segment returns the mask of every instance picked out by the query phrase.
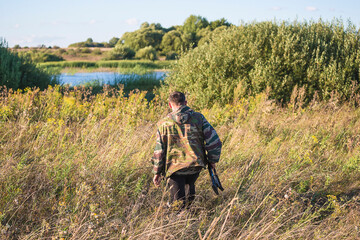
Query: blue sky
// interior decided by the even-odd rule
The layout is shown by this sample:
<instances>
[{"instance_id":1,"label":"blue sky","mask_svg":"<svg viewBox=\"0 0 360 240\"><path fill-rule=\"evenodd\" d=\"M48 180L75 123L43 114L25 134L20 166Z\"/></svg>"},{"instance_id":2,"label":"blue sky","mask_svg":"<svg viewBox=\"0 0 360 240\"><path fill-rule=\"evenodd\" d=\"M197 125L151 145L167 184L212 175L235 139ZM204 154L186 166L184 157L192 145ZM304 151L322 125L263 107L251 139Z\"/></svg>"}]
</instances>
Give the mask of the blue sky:
<instances>
[{"instance_id":1,"label":"blue sky","mask_svg":"<svg viewBox=\"0 0 360 240\"><path fill-rule=\"evenodd\" d=\"M301 0L251 0L247 1L239 0L151 0L134 0L130 1L118 0L64 0L60 1L30 0L0 0L0 37L5 38L11 48L16 44L23 46L37 46L43 44L50 46L55 45L65 47L74 42L84 41L91 36L95 42L109 41L113 36L120 37L124 32L137 30L142 22L159 23L165 27L183 24L184 20L192 14L204 17L211 21L222 18L226 19L231 23L238 25L243 22L270 20L317 20L321 18L325 20L331 20L335 18L342 18L346 23L348 19L359 28L360 24L360 1L356 0Z\"/></svg>"}]
</instances>

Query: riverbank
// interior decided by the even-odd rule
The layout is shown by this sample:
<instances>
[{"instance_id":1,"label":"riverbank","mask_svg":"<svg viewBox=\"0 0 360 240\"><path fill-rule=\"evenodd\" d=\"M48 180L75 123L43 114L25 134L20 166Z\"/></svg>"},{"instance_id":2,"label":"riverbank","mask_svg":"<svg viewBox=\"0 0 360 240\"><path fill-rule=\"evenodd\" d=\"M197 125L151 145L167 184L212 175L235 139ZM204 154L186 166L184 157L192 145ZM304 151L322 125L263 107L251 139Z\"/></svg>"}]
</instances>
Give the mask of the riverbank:
<instances>
[{"instance_id":1,"label":"riverbank","mask_svg":"<svg viewBox=\"0 0 360 240\"><path fill-rule=\"evenodd\" d=\"M137 74L145 73L151 71L169 71L172 67L175 61L168 61L170 60L162 61L156 61L134 60L113 60L111 61L71 61L53 62L39 63L39 67L50 69L58 69L62 73L92 72L108 72L131 73L139 73Z\"/></svg>"},{"instance_id":2,"label":"riverbank","mask_svg":"<svg viewBox=\"0 0 360 240\"><path fill-rule=\"evenodd\" d=\"M85 73L90 73L99 72L108 73L112 72L117 73L124 73L124 69L99 67L100 68L66 68L60 69L60 73L64 74L68 74ZM153 69L155 70L151 70L151 72L167 72L170 70L168 69ZM130 69L125 69L130 71L132 70Z\"/></svg>"}]
</instances>

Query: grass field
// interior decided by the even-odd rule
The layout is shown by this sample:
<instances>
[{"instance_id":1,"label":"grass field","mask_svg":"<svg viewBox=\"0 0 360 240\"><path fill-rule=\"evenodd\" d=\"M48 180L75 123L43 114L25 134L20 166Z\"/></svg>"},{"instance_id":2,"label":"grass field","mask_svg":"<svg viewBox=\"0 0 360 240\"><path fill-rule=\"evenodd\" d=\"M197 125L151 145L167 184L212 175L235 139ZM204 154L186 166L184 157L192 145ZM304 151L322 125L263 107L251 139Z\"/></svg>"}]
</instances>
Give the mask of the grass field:
<instances>
[{"instance_id":1,"label":"grass field","mask_svg":"<svg viewBox=\"0 0 360 240\"><path fill-rule=\"evenodd\" d=\"M163 185L159 188L153 187L150 160L155 142L155 123L168 112L166 102L157 97L151 102L146 101L144 92L135 92L124 98L122 91L104 89L103 94L91 95L86 89L78 88L71 90L54 87L45 91L27 90L22 93L2 89L0 101L0 239L270 239L359 239L360 205L359 187L360 179L360 110L349 103L340 105L335 96L327 102L313 102L306 107L295 101L281 108L262 94L224 106L215 105L201 111L217 131L223 143L222 157L218 166L218 173L226 190L217 196L213 193L207 173L203 171L197 183L197 197L191 209L179 215L166 209L167 193Z\"/></svg>"}]
</instances>

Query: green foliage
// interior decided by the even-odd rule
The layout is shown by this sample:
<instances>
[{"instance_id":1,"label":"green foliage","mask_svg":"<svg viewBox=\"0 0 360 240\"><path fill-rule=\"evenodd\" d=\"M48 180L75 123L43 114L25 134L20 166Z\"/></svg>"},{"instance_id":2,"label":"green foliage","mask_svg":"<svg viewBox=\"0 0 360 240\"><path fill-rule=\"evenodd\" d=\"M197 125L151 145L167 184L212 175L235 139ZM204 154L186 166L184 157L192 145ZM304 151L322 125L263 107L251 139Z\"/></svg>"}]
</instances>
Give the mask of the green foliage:
<instances>
[{"instance_id":1,"label":"green foliage","mask_svg":"<svg viewBox=\"0 0 360 240\"><path fill-rule=\"evenodd\" d=\"M160 46L162 39L162 38L165 33L166 29L162 28L160 24L156 24L152 23L154 24L143 24L141 28L133 32L125 32L118 43L119 44L123 44L133 49L136 51L146 47L151 46L157 50L160 50Z\"/></svg>"},{"instance_id":2,"label":"green foliage","mask_svg":"<svg viewBox=\"0 0 360 240\"><path fill-rule=\"evenodd\" d=\"M128 59L132 59L135 55L135 51L131 48L127 46L122 44L117 44L113 50L107 52L107 56L103 59L106 60L117 60Z\"/></svg>"},{"instance_id":3,"label":"green foliage","mask_svg":"<svg viewBox=\"0 0 360 240\"><path fill-rule=\"evenodd\" d=\"M147 46L147 47L140 49L137 51L135 57L138 58L142 59L151 60L153 61L157 59L157 53L155 48L151 46Z\"/></svg>"},{"instance_id":4,"label":"green foliage","mask_svg":"<svg viewBox=\"0 0 360 240\"><path fill-rule=\"evenodd\" d=\"M166 53L166 54L170 52L175 52L179 55L184 47L182 38L182 34L180 31L176 30L173 30L168 32L163 36L162 40L161 45L162 52Z\"/></svg>"},{"instance_id":5,"label":"green foliage","mask_svg":"<svg viewBox=\"0 0 360 240\"><path fill-rule=\"evenodd\" d=\"M83 53L86 53L87 54L92 52L91 49L87 48L85 48L81 49L82 54Z\"/></svg>"},{"instance_id":6,"label":"green foliage","mask_svg":"<svg viewBox=\"0 0 360 240\"><path fill-rule=\"evenodd\" d=\"M7 88L11 88L15 90L19 88L23 89L27 87L38 87L44 89L48 87L48 85L54 84L57 82L56 78L46 71L41 69L37 68L32 61L28 58L24 56L19 56L8 49L5 41L0 40L0 86L6 86Z\"/></svg>"},{"instance_id":7,"label":"green foliage","mask_svg":"<svg viewBox=\"0 0 360 240\"><path fill-rule=\"evenodd\" d=\"M158 61L136 60L119 60L117 61L99 61L95 62L85 61L74 61L54 62L42 63L39 65L43 68L51 69L52 68L62 68L60 69L69 68L94 69L99 68L115 68L116 71L121 72L125 71L126 72L130 72L134 69L141 69L146 72L147 71L151 71L157 69L170 69L172 65L172 61Z\"/></svg>"},{"instance_id":8,"label":"green foliage","mask_svg":"<svg viewBox=\"0 0 360 240\"><path fill-rule=\"evenodd\" d=\"M184 33L189 33L195 36L198 31L202 29L207 27L209 24L209 23L206 18L200 16L190 15L185 21L182 28Z\"/></svg>"},{"instance_id":9,"label":"green foliage","mask_svg":"<svg viewBox=\"0 0 360 240\"><path fill-rule=\"evenodd\" d=\"M219 27L228 27L232 25L223 18L209 23L206 18L199 16L191 15L185 20L183 25L179 26L172 26L169 28L164 28L158 23L150 23L146 22L142 23L139 29L132 32L127 32L122 35L121 38L114 37L109 40L109 42L100 43L94 42L92 38L88 38L87 41L70 44L69 47L75 48L98 47L107 47L111 48L117 46L128 47L136 52L141 49L150 46L154 47L158 53L160 53L165 56L170 52L175 52L180 55L182 51L186 51L197 46L200 40ZM107 59L130 59L121 57L122 54L117 54L115 49L112 53L108 53ZM69 55L76 56L71 52L69 51Z\"/></svg>"},{"instance_id":10,"label":"green foliage","mask_svg":"<svg viewBox=\"0 0 360 240\"><path fill-rule=\"evenodd\" d=\"M116 37L114 37L110 39L108 45L109 43L109 47L115 47L115 46L118 42L120 39Z\"/></svg>"},{"instance_id":11,"label":"green foliage","mask_svg":"<svg viewBox=\"0 0 360 240\"><path fill-rule=\"evenodd\" d=\"M210 22L209 27L212 31L219 27L226 26L224 27L229 27L233 24L230 24L225 18L221 18L221 19Z\"/></svg>"},{"instance_id":12,"label":"green foliage","mask_svg":"<svg viewBox=\"0 0 360 240\"><path fill-rule=\"evenodd\" d=\"M74 43L69 45L68 47L71 48L71 47L73 48L77 48L94 47L104 47L104 43L102 43L94 42L92 38L88 38L86 41L82 42Z\"/></svg>"},{"instance_id":13,"label":"green foliage","mask_svg":"<svg viewBox=\"0 0 360 240\"><path fill-rule=\"evenodd\" d=\"M21 52L17 53L22 57L31 59L31 61L38 63L46 62L63 61L64 61L63 57L59 56L60 52L57 53L59 54L55 54L48 52L46 51L48 50L43 51L42 49L41 51L35 50L30 50L32 51Z\"/></svg>"},{"instance_id":14,"label":"green foliage","mask_svg":"<svg viewBox=\"0 0 360 240\"><path fill-rule=\"evenodd\" d=\"M185 21L182 27L183 35L182 39L183 39L185 49L190 49L196 47L198 43L202 36L203 35L199 34L202 30L207 28L209 25L209 23L206 18L200 16L190 15Z\"/></svg>"},{"instance_id":15,"label":"green foliage","mask_svg":"<svg viewBox=\"0 0 360 240\"><path fill-rule=\"evenodd\" d=\"M97 48L93 50L92 53L94 55L102 55L102 51L99 49Z\"/></svg>"},{"instance_id":16,"label":"green foliage","mask_svg":"<svg viewBox=\"0 0 360 240\"><path fill-rule=\"evenodd\" d=\"M318 22L293 23L283 22L279 23L273 22L265 22L246 24L236 27L230 27L215 33L199 47L191 51L180 59L167 81L169 88L187 92L194 97L194 104L200 107L211 106L215 103L226 104L241 98L267 91L270 98L285 103L289 102L295 87L303 89L305 102L309 102L315 94L321 99L330 99L334 92L340 95L340 99L346 100L360 90L356 87L359 82L360 44L360 34L351 23L346 28L341 21L326 22L320 21Z\"/></svg>"}]
</instances>

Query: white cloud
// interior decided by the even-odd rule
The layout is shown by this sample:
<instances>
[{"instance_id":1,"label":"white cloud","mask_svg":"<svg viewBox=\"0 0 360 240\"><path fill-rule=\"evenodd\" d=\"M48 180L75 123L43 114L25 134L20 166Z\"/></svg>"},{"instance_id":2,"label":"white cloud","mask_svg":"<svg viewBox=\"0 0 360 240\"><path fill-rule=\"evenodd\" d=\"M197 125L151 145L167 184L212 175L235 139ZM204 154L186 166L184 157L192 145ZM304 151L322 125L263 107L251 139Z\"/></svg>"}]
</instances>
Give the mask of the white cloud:
<instances>
[{"instance_id":1,"label":"white cloud","mask_svg":"<svg viewBox=\"0 0 360 240\"><path fill-rule=\"evenodd\" d=\"M14 28L18 29L20 26L20 24L16 24L15 23Z\"/></svg>"},{"instance_id":2,"label":"white cloud","mask_svg":"<svg viewBox=\"0 0 360 240\"><path fill-rule=\"evenodd\" d=\"M138 25L138 19L134 18L129 18L131 19L127 19L126 22L127 24L133 26L134 25Z\"/></svg>"},{"instance_id":3,"label":"white cloud","mask_svg":"<svg viewBox=\"0 0 360 240\"><path fill-rule=\"evenodd\" d=\"M96 20L92 19L89 23L92 25L96 23Z\"/></svg>"},{"instance_id":4,"label":"white cloud","mask_svg":"<svg viewBox=\"0 0 360 240\"><path fill-rule=\"evenodd\" d=\"M308 6L307 5L306 10L312 12L319 10L319 9L313 6Z\"/></svg>"},{"instance_id":5,"label":"white cloud","mask_svg":"<svg viewBox=\"0 0 360 240\"><path fill-rule=\"evenodd\" d=\"M278 6L275 6L273 7L272 8L273 11L278 11L282 10L282 8Z\"/></svg>"}]
</instances>

